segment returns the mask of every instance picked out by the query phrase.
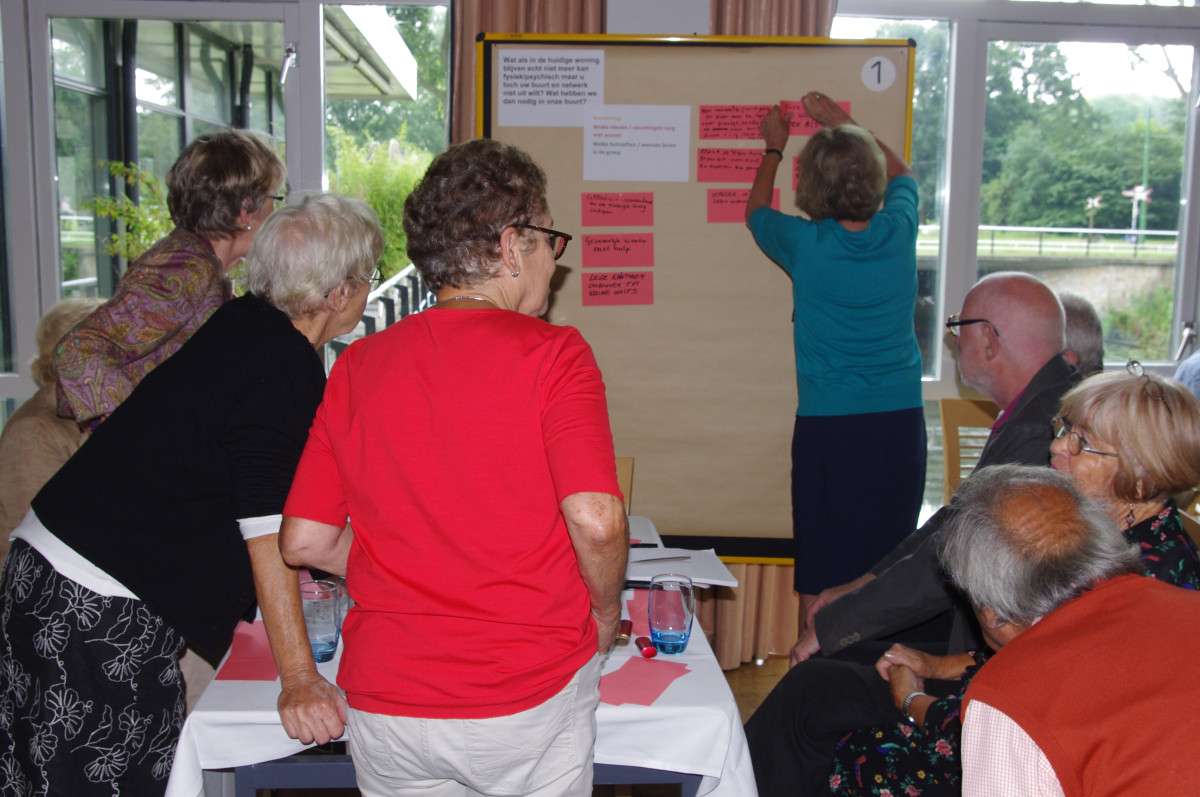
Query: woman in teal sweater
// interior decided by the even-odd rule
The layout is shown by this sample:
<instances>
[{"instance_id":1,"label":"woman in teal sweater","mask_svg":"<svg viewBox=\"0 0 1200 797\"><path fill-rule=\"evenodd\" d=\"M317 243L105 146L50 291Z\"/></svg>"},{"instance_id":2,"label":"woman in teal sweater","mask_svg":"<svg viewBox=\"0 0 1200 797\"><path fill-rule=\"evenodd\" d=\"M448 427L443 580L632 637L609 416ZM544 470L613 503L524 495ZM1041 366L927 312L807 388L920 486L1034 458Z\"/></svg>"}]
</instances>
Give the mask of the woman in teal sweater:
<instances>
[{"instance_id":1,"label":"woman in teal sweater","mask_svg":"<svg viewBox=\"0 0 1200 797\"><path fill-rule=\"evenodd\" d=\"M921 361L913 324L916 289L917 186L906 163L827 96L814 91L803 98L806 112L824 128L809 139L800 153L796 205L808 218L784 214L769 207L775 176L789 142L789 121L775 105L761 123L766 148L747 201L746 222L761 250L791 277L798 402L792 444L792 503L795 546L795 588L801 596L801 627L808 607L823 588L851 580L871 566L915 528L924 486L926 443L921 391Z\"/></svg>"}]
</instances>

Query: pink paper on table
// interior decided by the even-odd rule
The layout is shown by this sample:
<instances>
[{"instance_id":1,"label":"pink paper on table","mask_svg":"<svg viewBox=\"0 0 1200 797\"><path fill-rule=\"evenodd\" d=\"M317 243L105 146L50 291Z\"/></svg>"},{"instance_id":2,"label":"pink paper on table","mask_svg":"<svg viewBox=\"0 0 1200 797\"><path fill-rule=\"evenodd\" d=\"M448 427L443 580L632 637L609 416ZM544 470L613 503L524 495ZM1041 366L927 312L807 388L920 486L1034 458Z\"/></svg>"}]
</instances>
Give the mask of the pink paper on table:
<instances>
[{"instance_id":1,"label":"pink paper on table","mask_svg":"<svg viewBox=\"0 0 1200 797\"><path fill-rule=\"evenodd\" d=\"M641 540L637 538L630 537L629 540L629 544L632 546L637 545L641 543Z\"/></svg>"},{"instance_id":2,"label":"pink paper on table","mask_svg":"<svg viewBox=\"0 0 1200 797\"><path fill-rule=\"evenodd\" d=\"M731 148L697 148L697 182L708 182L752 183L763 156L763 151L759 149Z\"/></svg>"},{"instance_id":3,"label":"pink paper on table","mask_svg":"<svg viewBox=\"0 0 1200 797\"><path fill-rule=\"evenodd\" d=\"M653 283L653 271L612 271L610 272L588 272L582 274L582 306L644 305L654 304Z\"/></svg>"},{"instance_id":4,"label":"pink paper on table","mask_svg":"<svg viewBox=\"0 0 1200 797\"><path fill-rule=\"evenodd\" d=\"M633 637L649 636L648 611L648 589L634 589L632 597L627 603L628 614L633 624Z\"/></svg>"},{"instance_id":5,"label":"pink paper on table","mask_svg":"<svg viewBox=\"0 0 1200 797\"><path fill-rule=\"evenodd\" d=\"M689 672L690 668L685 664L657 659L646 659L639 657L631 657L618 669L601 677L599 684L600 700L611 705L633 704L649 706L657 700L673 682Z\"/></svg>"},{"instance_id":6,"label":"pink paper on table","mask_svg":"<svg viewBox=\"0 0 1200 797\"><path fill-rule=\"evenodd\" d=\"M274 681L279 677L271 651L263 622L260 620L250 624L241 621L235 629L230 655L215 677L218 680Z\"/></svg>"},{"instance_id":7,"label":"pink paper on table","mask_svg":"<svg viewBox=\"0 0 1200 797\"><path fill-rule=\"evenodd\" d=\"M821 129L822 125L809 116L802 103L798 101L784 101L780 103L781 109L785 115L790 115L789 133L792 135L811 136ZM851 111L851 103L847 101L836 101L838 105L849 115Z\"/></svg>"},{"instance_id":8,"label":"pink paper on table","mask_svg":"<svg viewBox=\"0 0 1200 797\"><path fill-rule=\"evenodd\" d=\"M653 215L654 197L653 192L582 192L581 197L581 224L586 227L603 226L653 226Z\"/></svg>"},{"instance_id":9,"label":"pink paper on table","mask_svg":"<svg viewBox=\"0 0 1200 797\"><path fill-rule=\"evenodd\" d=\"M654 267L653 233L609 233L605 234L584 234L582 241L582 267Z\"/></svg>"},{"instance_id":10,"label":"pink paper on table","mask_svg":"<svg viewBox=\"0 0 1200 797\"><path fill-rule=\"evenodd\" d=\"M707 223L742 223L745 218L745 208L750 189L707 189ZM771 208L778 210L780 205L780 190L776 187L772 193Z\"/></svg>"},{"instance_id":11,"label":"pink paper on table","mask_svg":"<svg viewBox=\"0 0 1200 797\"><path fill-rule=\"evenodd\" d=\"M760 128L761 121L770 109L771 105L761 104L737 105L701 105L699 111L699 139L734 140L761 140L762 136Z\"/></svg>"}]
</instances>

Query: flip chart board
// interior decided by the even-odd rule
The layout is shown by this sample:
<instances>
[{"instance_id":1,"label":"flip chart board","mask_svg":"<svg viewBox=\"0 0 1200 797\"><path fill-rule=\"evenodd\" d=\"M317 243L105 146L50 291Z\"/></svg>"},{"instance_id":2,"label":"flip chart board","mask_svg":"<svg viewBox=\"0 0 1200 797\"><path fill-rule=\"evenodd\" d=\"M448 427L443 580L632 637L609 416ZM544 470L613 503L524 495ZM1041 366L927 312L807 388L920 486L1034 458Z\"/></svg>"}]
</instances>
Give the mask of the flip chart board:
<instances>
[{"instance_id":1,"label":"flip chart board","mask_svg":"<svg viewBox=\"0 0 1200 797\"><path fill-rule=\"evenodd\" d=\"M795 38L587 36L484 34L477 44L477 133L522 147L546 170L553 227L573 234L548 320L578 327L595 350L606 383L616 451L637 458L636 509L666 533L761 537L790 537L790 442L796 404L790 279L759 252L742 221L744 201L763 149L758 123L771 104L782 103L791 116L791 137L777 176L774 206L794 214L794 157L817 127L799 102L809 89L826 92L898 152L909 153L914 45L907 40L845 41ZM870 460L886 453L863 451L863 477L870 478Z\"/></svg>"}]
</instances>

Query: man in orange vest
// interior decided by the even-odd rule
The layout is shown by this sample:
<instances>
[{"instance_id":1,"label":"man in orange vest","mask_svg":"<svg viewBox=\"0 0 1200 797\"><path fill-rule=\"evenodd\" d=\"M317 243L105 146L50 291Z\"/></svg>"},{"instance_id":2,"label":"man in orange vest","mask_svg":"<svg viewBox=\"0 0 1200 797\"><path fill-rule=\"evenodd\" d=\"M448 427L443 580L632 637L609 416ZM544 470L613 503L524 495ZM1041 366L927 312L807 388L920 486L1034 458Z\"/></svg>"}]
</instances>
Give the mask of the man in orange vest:
<instances>
[{"instance_id":1,"label":"man in orange vest","mask_svg":"<svg viewBox=\"0 0 1200 797\"><path fill-rule=\"evenodd\" d=\"M959 488L942 528L939 557L954 584L969 596L989 645L999 651L976 675L965 694L962 749L964 797L1153 795L1167 797L1196 794L1194 767L1200 753L1200 683L1194 666L1200 655L1200 594L1142 576L1138 553L1099 505L1081 495L1067 476L1046 468L999 466L978 471Z\"/></svg>"}]
</instances>

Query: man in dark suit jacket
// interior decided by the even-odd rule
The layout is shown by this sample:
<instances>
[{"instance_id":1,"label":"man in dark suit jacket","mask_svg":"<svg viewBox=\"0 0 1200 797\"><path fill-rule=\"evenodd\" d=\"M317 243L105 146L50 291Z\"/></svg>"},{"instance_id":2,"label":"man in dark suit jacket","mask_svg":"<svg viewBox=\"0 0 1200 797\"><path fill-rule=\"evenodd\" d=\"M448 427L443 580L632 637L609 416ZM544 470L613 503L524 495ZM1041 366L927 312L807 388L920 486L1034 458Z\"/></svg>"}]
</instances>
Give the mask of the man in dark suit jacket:
<instances>
[{"instance_id":1,"label":"man in dark suit jacket","mask_svg":"<svg viewBox=\"0 0 1200 797\"><path fill-rule=\"evenodd\" d=\"M808 626L792 651L793 669L789 671L745 726L761 796L823 794L835 744L847 731L900 719L886 684L875 672L873 662L896 640L940 654L976 649L981 643L972 611L946 582L937 560L936 537L945 513L944 507L861 578L822 592L810 611ZM1051 422L1062 396L1078 379L1074 370L1060 355L1064 348L1064 311L1054 292L1034 276L1001 272L981 279L968 293L961 313L946 321L957 342L956 355L961 381L1003 406L976 467L1009 463L1047 466L1052 435Z\"/></svg>"}]
</instances>

